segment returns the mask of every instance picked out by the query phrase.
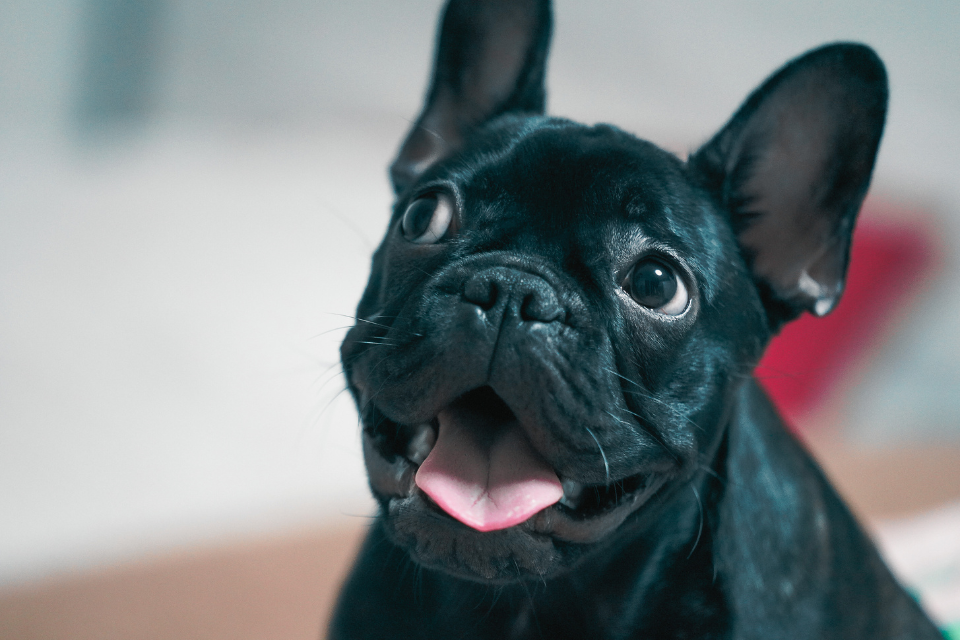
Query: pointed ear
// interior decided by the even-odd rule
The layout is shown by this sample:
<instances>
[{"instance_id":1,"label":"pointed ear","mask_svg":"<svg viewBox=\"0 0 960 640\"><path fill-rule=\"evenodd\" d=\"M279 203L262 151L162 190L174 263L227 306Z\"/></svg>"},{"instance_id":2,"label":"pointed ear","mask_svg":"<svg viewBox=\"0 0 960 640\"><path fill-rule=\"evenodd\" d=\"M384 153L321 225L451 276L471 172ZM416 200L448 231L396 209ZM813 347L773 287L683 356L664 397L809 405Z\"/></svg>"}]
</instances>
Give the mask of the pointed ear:
<instances>
[{"instance_id":1,"label":"pointed ear","mask_svg":"<svg viewBox=\"0 0 960 640\"><path fill-rule=\"evenodd\" d=\"M443 13L431 84L423 111L403 143L390 171L395 192L400 193L412 184L429 166L459 149L470 132L492 118L508 112L543 113L545 100L544 77L552 23L549 0L450 0Z\"/></svg>"},{"instance_id":2,"label":"pointed ear","mask_svg":"<svg viewBox=\"0 0 960 640\"><path fill-rule=\"evenodd\" d=\"M867 191L885 119L888 90L884 65L871 49L860 44L841 43L821 47L788 63L755 91L729 122L713 139L691 157L689 165L730 214L744 256L752 270L774 329L807 309L820 317L835 307L843 288L854 221Z\"/></svg>"}]
</instances>

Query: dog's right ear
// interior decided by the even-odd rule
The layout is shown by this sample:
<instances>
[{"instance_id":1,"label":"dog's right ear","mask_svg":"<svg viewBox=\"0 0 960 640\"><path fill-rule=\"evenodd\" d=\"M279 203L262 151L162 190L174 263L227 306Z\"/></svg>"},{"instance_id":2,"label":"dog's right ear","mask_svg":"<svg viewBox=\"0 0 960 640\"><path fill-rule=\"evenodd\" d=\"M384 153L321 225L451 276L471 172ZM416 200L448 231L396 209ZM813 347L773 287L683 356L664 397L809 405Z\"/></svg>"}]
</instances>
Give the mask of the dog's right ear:
<instances>
[{"instance_id":1,"label":"dog's right ear","mask_svg":"<svg viewBox=\"0 0 960 640\"><path fill-rule=\"evenodd\" d=\"M402 193L431 165L459 149L470 132L493 118L508 112L543 113L545 102L544 75L552 24L549 0L450 0L443 13L431 83L423 110L401 147L389 171L396 194Z\"/></svg>"}]
</instances>

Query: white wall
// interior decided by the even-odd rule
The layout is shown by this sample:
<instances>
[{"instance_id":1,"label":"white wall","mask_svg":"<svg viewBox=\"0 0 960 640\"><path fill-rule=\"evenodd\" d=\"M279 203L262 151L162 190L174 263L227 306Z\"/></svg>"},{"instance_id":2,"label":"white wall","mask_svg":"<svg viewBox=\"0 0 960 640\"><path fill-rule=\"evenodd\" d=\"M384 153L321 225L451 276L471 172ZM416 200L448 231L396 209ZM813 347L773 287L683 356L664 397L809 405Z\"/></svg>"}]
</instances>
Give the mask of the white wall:
<instances>
[{"instance_id":1,"label":"white wall","mask_svg":"<svg viewBox=\"0 0 960 640\"><path fill-rule=\"evenodd\" d=\"M151 106L139 123L89 130L75 123L90 6L78 1L5 0L0 12L0 583L183 544L371 513L359 455L357 419L337 375L336 348L363 283L390 202L384 169L424 93L438 1L257 1L164 2ZM635 2L559 0L549 79L551 111L587 121L608 120L682 152L708 137L766 74L790 57L828 40L853 39L873 44L889 66L893 92L874 191L927 205L940 227L945 248L960 247L960 8L954 2ZM960 267L950 251L945 273L850 402L851 428L866 440L918 437L960 440L960 339L954 318L960 317Z\"/></svg>"}]
</instances>

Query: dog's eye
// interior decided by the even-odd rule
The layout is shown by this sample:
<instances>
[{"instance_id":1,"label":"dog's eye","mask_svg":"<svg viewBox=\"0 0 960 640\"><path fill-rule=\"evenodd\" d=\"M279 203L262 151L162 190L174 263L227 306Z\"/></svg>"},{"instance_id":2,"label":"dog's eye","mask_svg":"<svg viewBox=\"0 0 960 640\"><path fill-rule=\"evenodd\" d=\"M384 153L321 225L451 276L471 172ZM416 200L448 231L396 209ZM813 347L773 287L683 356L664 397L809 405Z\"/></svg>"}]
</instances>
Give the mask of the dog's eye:
<instances>
[{"instance_id":1,"label":"dog's eye","mask_svg":"<svg viewBox=\"0 0 960 640\"><path fill-rule=\"evenodd\" d=\"M405 239L416 244L432 244L440 241L449 230L453 218L454 206L450 197L444 194L433 193L422 196L413 201L407 208L401 220L401 230Z\"/></svg>"},{"instance_id":2,"label":"dog's eye","mask_svg":"<svg viewBox=\"0 0 960 640\"><path fill-rule=\"evenodd\" d=\"M682 279L677 276L672 268L660 260L652 258L640 260L632 269L624 285L625 289L638 304L655 310L666 315L679 315L686 310L689 299L687 291Z\"/></svg>"}]
</instances>

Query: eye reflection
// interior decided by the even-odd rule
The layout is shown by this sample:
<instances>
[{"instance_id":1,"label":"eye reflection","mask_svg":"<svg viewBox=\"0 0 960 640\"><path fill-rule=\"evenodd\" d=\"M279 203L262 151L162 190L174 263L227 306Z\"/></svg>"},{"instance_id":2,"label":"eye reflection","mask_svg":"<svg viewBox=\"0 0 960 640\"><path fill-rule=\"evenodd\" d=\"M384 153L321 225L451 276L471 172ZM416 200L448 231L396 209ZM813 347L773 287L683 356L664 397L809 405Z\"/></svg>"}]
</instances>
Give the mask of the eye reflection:
<instances>
[{"instance_id":1,"label":"eye reflection","mask_svg":"<svg viewBox=\"0 0 960 640\"><path fill-rule=\"evenodd\" d=\"M644 258L633 267L623 287L637 303L643 306L660 312L666 315L679 315L686 309L689 298L686 288L681 278L677 276L674 270L663 261L655 258Z\"/></svg>"}]
</instances>

